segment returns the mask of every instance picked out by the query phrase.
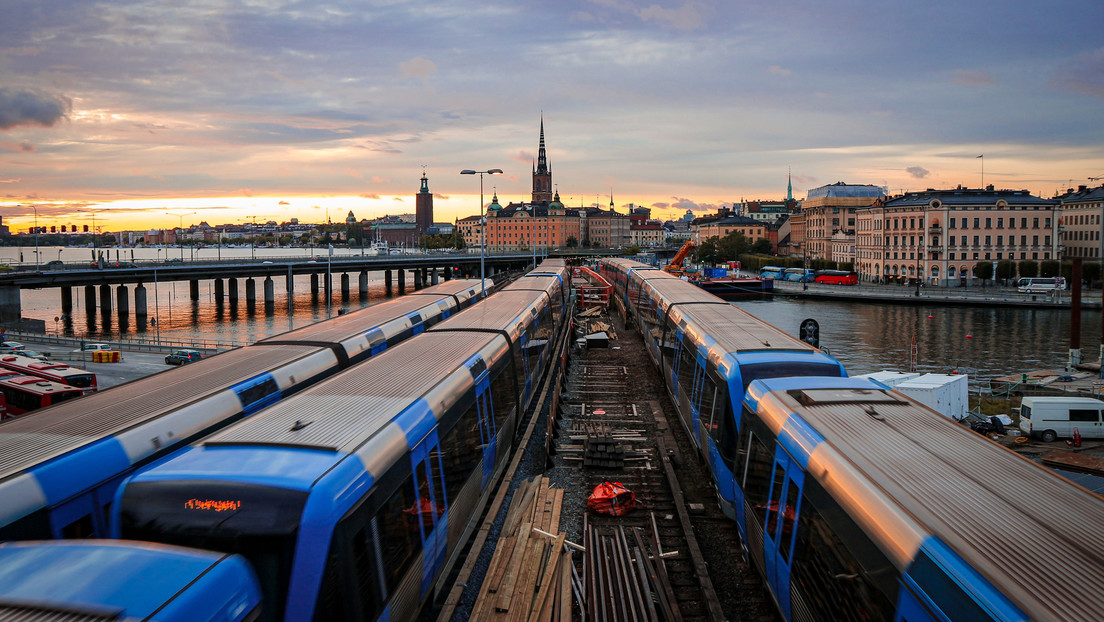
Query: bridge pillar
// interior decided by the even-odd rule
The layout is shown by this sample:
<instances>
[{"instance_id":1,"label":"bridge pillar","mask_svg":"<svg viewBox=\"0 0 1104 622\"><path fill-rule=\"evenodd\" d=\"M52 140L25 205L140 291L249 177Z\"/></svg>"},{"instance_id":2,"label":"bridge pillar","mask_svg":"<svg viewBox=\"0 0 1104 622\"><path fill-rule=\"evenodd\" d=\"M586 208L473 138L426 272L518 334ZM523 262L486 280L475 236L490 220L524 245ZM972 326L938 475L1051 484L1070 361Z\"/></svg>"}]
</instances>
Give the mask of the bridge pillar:
<instances>
[{"instance_id":1,"label":"bridge pillar","mask_svg":"<svg viewBox=\"0 0 1104 622\"><path fill-rule=\"evenodd\" d=\"M310 276L310 288L312 296L317 296L319 292L319 279L317 273L312 273Z\"/></svg>"},{"instance_id":2,"label":"bridge pillar","mask_svg":"<svg viewBox=\"0 0 1104 622\"><path fill-rule=\"evenodd\" d=\"M324 286L325 296L328 301L332 300L332 291L333 287L332 274L326 273L324 278Z\"/></svg>"},{"instance_id":3,"label":"bridge pillar","mask_svg":"<svg viewBox=\"0 0 1104 622\"><path fill-rule=\"evenodd\" d=\"M368 287L369 279L367 270L363 270L359 273L358 280L358 286L360 301L364 301L368 299Z\"/></svg>"},{"instance_id":4,"label":"bridge pillar","mask_svg":"<svg viewBox=\"0 0 1104 622\"><path fill-rule=\"evenodd\" d=\"M274 305L274 283L271 277L266 277L263 285L264 289L264 301L267 309Z\"/></svg>"},{"instance_id":5,"label":"bridge pillar","mask_svg":"<svg viewBox=\"0 0 1104 622\"><path fill-rule=\"evenodd\" d=\"M453 270L453 266L446 266L444 269L444 281L450 281L452 277Z\"/></svg>"},{"instance_id":6,"label":"bridge pillar","mask_svg":"<svg viewBox=\"0 0 1104 622\"><path fill-rule=\"evenodd\" d=\"M69 316L72 312L73 300L73 293L71 287L65 286L61 288L61 308L62 314Z\"/></svg>"},{"instance_id":7,"label":"bridge pillar","mask_svg":"<svg viewBox=\"0 0 1104 622\"><path fill-rule=\"evenodd\" d=\"M93 285L85 285L85 300L86 316L89 318L94 318L96 307L96 287Z\"/></svg>"},{"instance_id":8,"label":"bridge pillar","mask_svg":"<svg viewBox=\"0 0 1104 622\"><path fill-rule=\"evenodd\" d=\"M120 284L116 289L116 296L118 312L121 319L129 316L129 308L128 287L124 284Z\"/></svg>"},{"instance_id":9,"label":"bridge pillar","mask_svg":"<svg viewBox=\"0 0 1104 622\"><path fill-rule=\"evenodd\" d=\"M414 280L414 289L418 290L423 288L423 275L421 270L417 268L413 270Z\"/></svg>"},{"instance_id":10,"label":"bridge pillar","mask_svg":"<svg viewBox=\"0 0 1104 622\"><path fill-rule=\"evenodd\" d=\"M134 296L135 300L135 312L136 316L141 323L148 316L147 293L146 289L142 283L138 283L135 288Z\"/></svg>"},{"instance_id":11,"label":"bridge pillar","mask_svg":"<svg viewBox=\"0 0 1104 622\"><path fill-rule=\"evenodd\" d=\"M18 323L21 319L21 301L20 288L15 286L0 287L0 322L7 322Z\"/></svg>"},{"instance_id":12,"label":"bridge pillar","mask_svg":"<svg viewBox=\"0 0 1104 622\"><path fill-rule=\"evenodd\" d=\"M222 304L224 296L224 281L220 278L216 278L214 281L214 295L216 303L220 305Z\"/></svg>"},{"instance_id":13,"label":"bridge pillar","mask_svg":"<svg viewBox=\"0 0 1104 622\"><path fill-rule=\"evenodd\" d=\"M431 284L436 286L439 282L439 274L437 269L433 268L431 272Z\"/></svg>"},{"instance_id":14,"label":"bridge pillar","mask_svg":"<svg viewBox=\"0 0 1104 622\"><path fill-rule=\"evenodd\" d=\"M238 283L236 278L227 278L228 290L228 296L230 304L237 304L239 298Z\"/></svg>"},{"instance_id":15,"label":"bridge pillar","mask_svg":"<svg viewBox=\"0 0 1104 622\"><path fill-rule=\"evenodd\" d=\"M421 273L422 271L422 281L423 287L429 286L430 282L429 281L429 268L422 268Z\"/></svg>"},{"instance_id":16,"label":"bridge pillar","mask_svg":"<svg viewBox=\"0 0 1104 622\"><path fill-rule=\"evenodd\" d=\"M102 284L100 287L100 303L101 313L106 317L110 312L112 307L111 298L111 289L109 284Z\"/></svg>"},{"instance_id":17,"label":"bridge pillar","mask_svg":"<svg viewBox=\"0 0 1104 622\"><path fill-rule=\"evenodd\" d=\"M387 296L390 296L392 291L392 284L393 279L391 270L384 270L385 291Z\"/></svg>"},{"instance_id":18,"label":"bridge pillar","mask_svg":"<svg viewBox=\"0 0 1104 622\"><path fill-rule=\"evenodd\" d=\"M256 299L256 292L255 279L251 278L247 278L245 284L246 299L247 303L255 303Z\"/></svg>"},{"instance_id":19,"label":"bridge pillar","mask_svg":"<svg viewBox=\"0 0 1104 622\"><path fill-rule=\"evenodd\" d=\"M340 283L341 281L341 295L343 300L348 300L350 297L350 278L348 273L342 273Z\"/></svg>"},{"instance_id":20,"label":"bridge pillar","mask_svg":"<svg viewBox=\"0 0 1104 622\"><path fill-rule=\"evenodd\" d=\"M405 294L406 276L404 269L398 269L397 272L398 290L400 294Z\"/></svg>"},{"instance_id":21,"label":"bridge pillar","mask_svg":"<svg viewBox=\"0 0 1104 622\"><path fill-rule=\"evenodd\" d=\"M199 283L198 279L193 279L189 281L190 297L191 301L198 301L200 293L199 287Z\"/></svg>"}]
</instances>

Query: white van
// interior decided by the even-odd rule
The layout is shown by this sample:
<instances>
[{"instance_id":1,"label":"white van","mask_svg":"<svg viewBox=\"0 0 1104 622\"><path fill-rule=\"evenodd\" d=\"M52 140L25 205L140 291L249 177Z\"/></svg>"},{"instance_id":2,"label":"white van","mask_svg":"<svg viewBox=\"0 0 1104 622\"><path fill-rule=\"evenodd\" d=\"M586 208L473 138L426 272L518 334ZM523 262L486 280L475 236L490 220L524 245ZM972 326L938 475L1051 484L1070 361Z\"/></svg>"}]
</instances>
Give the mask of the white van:
<instances>
[{"instance_id":1,"label":"white van","mask_svg":"<svg viewBox=\"0 0 1104 622\"><path fill-rule=\"evenodd\" d=\"M1024 397L1022 401L1019 424L1020 429L1027 435L1049 442L1061 437L1072 437L1075 427L1083 438L1104 438L1104 425L1102 425L1102 411L1104 411L1104 402L1097 399L1081 397L1057 397Z\"/></svg>"},{"instance_id":2,"label":"white van","mask_svg":"<svg viewBox=\"0 0 1104 622\"><path fill-rule=\"evenodd\" d=\"M1018 279L1017 285L1019 293L1049 293L1065 289L1065 281L1064 277L1032 277Z\"/></svg>"}]
</instances>

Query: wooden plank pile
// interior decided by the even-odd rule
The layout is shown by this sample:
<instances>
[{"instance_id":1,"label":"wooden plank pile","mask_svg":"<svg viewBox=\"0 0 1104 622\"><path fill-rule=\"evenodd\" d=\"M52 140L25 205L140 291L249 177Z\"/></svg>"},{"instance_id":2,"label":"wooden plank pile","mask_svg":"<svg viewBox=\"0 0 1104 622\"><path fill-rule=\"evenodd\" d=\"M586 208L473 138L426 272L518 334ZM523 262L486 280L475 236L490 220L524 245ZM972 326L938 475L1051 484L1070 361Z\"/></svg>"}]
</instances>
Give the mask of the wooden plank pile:
<instances>
[{"instance_id":1,"label":"wooden plank pile","mask_svg":"<svg viewBox=\"0 0 1104 622\"><path fill-rule=\"evenodd\" d=\"M548 478L539 477L522 483L514 493L503 527L471 616L472 620L492 620L506 622L570 622L572 618L572 596L579 598L583 591L572 561L571 548L582 548L565 540L567 535L559 531L559 526L564 490L550 487Z\"/></svg>"}]
</instances>

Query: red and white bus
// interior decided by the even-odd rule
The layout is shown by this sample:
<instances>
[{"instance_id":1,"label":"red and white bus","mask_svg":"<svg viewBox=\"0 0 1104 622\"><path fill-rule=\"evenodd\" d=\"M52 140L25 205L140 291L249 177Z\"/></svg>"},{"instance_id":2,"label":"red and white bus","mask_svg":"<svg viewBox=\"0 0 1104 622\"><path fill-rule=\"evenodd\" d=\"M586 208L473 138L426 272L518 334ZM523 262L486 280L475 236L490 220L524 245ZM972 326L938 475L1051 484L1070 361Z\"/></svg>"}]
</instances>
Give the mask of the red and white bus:
<instances>
[{"instance_id":1,"label":"red and white bus","mask_svg":"<svg viewBox=\"0 0 1104 622\"><path fill-rule=\"evenodd\" d=\"M855 285L859 282L856 273L838 270L823 270L816 273L813 280L817 283L844 285Z\"/></svg>"},{"instance_id":2,"label":"red and white bus","mask_svg":"<svg viewBox=\"0 0 1104 622\"><path fill-rule=\"evenodd\" d=\"M0 392L4 397L7 417L13 417L71 399L83 396L81 389L33 376L17 375L0 376Z\"/></svg>"},{"instance_id":3,"label":"red and white bus","mask_svg":"<svg viewBox=\"0 0 1104 622\"><path fill-rule=\"evenodd\" d=\"M34 376L80 389L86 394L98 391L96 376L94 373L61 363L40 360L15 354L0 355L0 368L18 372L25 375Z\"/></svg>"}]
</instances>

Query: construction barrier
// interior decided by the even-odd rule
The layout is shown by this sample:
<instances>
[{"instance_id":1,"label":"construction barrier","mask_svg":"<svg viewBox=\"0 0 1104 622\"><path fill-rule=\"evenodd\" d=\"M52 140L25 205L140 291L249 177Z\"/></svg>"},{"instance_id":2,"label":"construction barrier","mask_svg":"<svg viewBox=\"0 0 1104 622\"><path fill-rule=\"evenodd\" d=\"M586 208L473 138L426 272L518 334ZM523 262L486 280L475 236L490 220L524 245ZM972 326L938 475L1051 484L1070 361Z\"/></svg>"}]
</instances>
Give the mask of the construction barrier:
<instances>
[{"instance_id":1,"label":"construction barrier","mask_svg":"<svg viewBox=\"0 0 1104 622\"><path fill-rule=\"evenodd\" d=\"M99 363L116 363L121 361L121 353L118 351L110 351L102 350L92 352L92 362Z\"/></svg>"}]
</instances>

